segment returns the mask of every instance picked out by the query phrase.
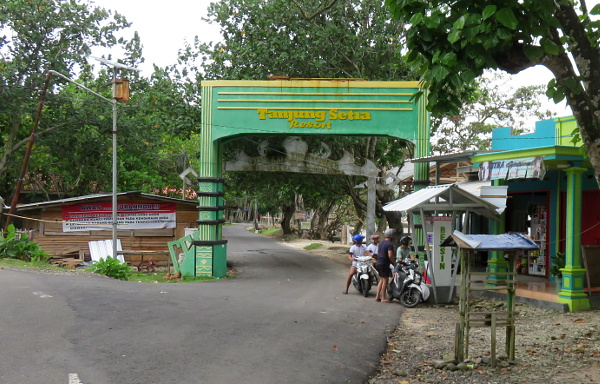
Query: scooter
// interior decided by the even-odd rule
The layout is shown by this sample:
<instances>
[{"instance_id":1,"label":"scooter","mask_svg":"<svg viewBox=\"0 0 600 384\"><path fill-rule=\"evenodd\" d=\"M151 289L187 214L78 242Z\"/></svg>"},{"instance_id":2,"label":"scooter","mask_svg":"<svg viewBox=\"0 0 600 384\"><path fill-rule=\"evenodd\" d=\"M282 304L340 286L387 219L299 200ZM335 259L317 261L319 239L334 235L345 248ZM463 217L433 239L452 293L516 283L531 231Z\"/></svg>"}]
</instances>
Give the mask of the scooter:
<instances>
[{"instance_id":1,"label":"scooter","mask_svg":"<svg viewBox=\"0 0 600 384\"><path fill-rule=\"evenodd\" d=\"M356 273L352 277L352 284L364 297L368 297L369 292L372 286L378 284L379 278L377 273L372 264L372 260L373 260L371 256L359 256L354 259L358 262L356 268Z\"/></svg>"},{"instance_id":2,"label":"scooter","mask_svg":"<svg viewBox=\"0 0 600 384\"><path fill-rule=\"evenodd\" d=\"M395 298L399 300L402 305L409 308L412 308L416 306L421 302L427 301L430 293L429 287L425 284L422 274L417 270L418 264L409 259L404 259L401 264L402 264L401 268L393 273L392 279L388 285L387 290L387 298L391 301Z\"/></svg>"}]
</instances>

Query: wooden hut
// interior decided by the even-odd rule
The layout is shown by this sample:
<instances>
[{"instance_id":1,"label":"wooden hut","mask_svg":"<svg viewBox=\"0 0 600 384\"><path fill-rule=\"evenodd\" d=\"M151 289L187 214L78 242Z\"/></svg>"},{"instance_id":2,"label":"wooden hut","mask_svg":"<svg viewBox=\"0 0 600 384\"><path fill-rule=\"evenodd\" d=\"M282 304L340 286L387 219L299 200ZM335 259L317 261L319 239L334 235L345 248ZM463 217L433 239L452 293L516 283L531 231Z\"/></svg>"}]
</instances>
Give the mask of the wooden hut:
<instances>
[{"instance_id":1,"label":"wooden hut","mask_svg":"<svg viewBox=\"0 0 600 384\"><path fill-rule=\"evenodd\" d=\"M46 202L25 204L17 206L17 216L14 221L16 227L30 232L33 239L45 251L54 257L73 257L86 260L90 259L89 242L112 239L112 194L95 194ZM187 228L197 228L198 213L197 208L197 201L179 199L133 191L118 193L118 218L119 226L118 235L126 262L135 265L151 260L158 265L166 265L169 259L168 242L185 237Z\"/></svg>"}]
</instances>

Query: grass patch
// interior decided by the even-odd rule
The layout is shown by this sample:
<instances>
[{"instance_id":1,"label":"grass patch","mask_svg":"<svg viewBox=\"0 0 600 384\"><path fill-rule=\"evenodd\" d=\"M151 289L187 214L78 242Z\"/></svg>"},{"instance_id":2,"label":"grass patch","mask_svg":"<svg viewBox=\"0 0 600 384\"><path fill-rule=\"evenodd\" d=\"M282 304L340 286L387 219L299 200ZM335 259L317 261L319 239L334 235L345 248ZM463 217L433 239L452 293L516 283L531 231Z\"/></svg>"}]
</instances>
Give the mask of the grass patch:
<instances>
[{"instance_id":1,"label":"grass patch","mask_svg":"<svg viewBox=\"0 0 600 384\"><path fill-rule=\"evenodd\" d=\"M298 239L298 237L295 233L293 234L285 235L283 234L283 230L280 228L269 228L265 229L258 230L258 234L265 236L278 239L279 240L285 242L289 242L294 241ZM254 229L252 228L248 230L250 230L254 231Z\"/></svg>"},{"instance_id":2,"label":"grass patch","mask_svg":"<svg viewBox=\"0 0 600 384\"><path fill-rule=\"evenodd\" d=\"M64 269L57 266L50 264L46 262L35 262L27 261L16 259L4 258L0 258L0 268L5 267L21 268L42 269L59 270Z\"/></svg>"},{"instance_id":3,"label":"grass patch","mask_svg":"<svg viewBox=\"0 0 600 384\"><path fill-rule=\"evenodd\" d=\"M150 273L142 272L133 272L128 281L144 283L164 283L168 284L181 283L191 283L208 281L219 280L221 279L211 276L206 276L190 277L184 276L179 279L165 279L166 273L154 272ZM228 277L224 277L224 279Z\"/></svg>"},{"instance_id":4,"label":"grass patch","mask_svg":"<svg viewBox=\"0 0 600 384\"><path fill-rule=\"evenodd\" d=\"M193 283L225 279L233 277L228 275L222 278L218 278L211 276L187 277L185 276L180 279L172 279L170 280L164 279L166 272L154 272L150 273L144 272L138 272L136 271L131 273L127 280L131 282L154 283L174 284L175 283ZM0 268L17 268L32 269L55 270L72 271L72 269L56 266L52 264L41 262L29 262L16 259L0 258ZM90 268L86 268L86 271L92 272Z\"/></svg>"},{"instance_id":5,"label":"grass patch","mask_svg":"<svg viewBox=\"0 0 600 384\"><path fill-rule=\"evenodd\" d=\"M304 249L309 251L312 250L319 248L323 246L323 244L319 243L311 243L311 244L304 247Z\"/></svg>"},{"instance_id":6,"label":"grass patch","mask_svg":"<svg viewBox=\"0 0 600 384\"><path fill-rule=\"evenodd\" d=\"M261 235L270 236L276 236L280 234L281 233L281 229L275 228L271 228L269 229L259 230L259 232Z\"/></svg>"}]
</instances>

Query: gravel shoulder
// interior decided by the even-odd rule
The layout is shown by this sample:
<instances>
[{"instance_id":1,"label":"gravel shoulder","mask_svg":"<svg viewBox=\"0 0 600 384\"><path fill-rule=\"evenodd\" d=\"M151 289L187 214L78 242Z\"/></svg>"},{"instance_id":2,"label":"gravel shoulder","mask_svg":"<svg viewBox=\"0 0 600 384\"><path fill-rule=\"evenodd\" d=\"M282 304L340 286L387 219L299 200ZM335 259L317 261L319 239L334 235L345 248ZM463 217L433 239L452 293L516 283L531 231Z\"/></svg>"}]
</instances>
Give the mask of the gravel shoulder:
<instances>
[{"instance_id":1,"label":"gravel shoulder","mask_svg":"<svg viewBox=\"0 0 600 384\"><path fill-rule=\"evenodd\" d=\"M473 328L470 333L469 358L466 370L450 370L446 364L441 368L444 359L450 360L454 347L455 324L458 320L458 306L424 303L415 308L403 310L395 331L389 336L387 350L381 357L379 366L368 384L475 383L487 383L574 384L591 383L600 384L600 309L573 313L562 313L517 303L515 308L519 313L516 322L516 342L515 361L508 361L504 351L505 331L500 327L497 333L497 355L500 361L496 369L487 364L490 354L490 328ZM347 265L347 246L337 243L309 240L296 240L287 244L300 249L314 243L320 243L324 246L308 252L326 257ZM478 311L501 310L504 301L477 297L470 306ZM397 302L390 305L401 305Z\"/></svg>"}]
</instances>

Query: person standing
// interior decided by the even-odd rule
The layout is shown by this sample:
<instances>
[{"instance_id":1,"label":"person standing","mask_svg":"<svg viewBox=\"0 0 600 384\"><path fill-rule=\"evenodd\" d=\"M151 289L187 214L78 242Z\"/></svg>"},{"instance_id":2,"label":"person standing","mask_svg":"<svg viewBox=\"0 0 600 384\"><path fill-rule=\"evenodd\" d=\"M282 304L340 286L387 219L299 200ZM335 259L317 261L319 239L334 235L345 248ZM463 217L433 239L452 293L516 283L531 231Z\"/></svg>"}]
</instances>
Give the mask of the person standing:
<instances>
[{"instance_id":1,"label":"person standing","mask_svg":"<svg viewBox=\"0 0 600 384\"><path fill-rule=\"evenodd\" d=\"M363 240L365 236L359 234L353 235L353 244L350 248L348 252L348 259L352 261L351 267L347 278L345 290L344 289L343 294L347 294L351 281L352 277L356 272L356 268L357 264L356 257L365 256L367 251L367 247L363 244Z\"/></svg>"},{"instance_id":2,"label":"person standing","mask_svg":"<svg viewBox=\"0 0 600 384\"><path fill-rule=\"evenodd\" d=\"M388 303L387 294L387 287L389 278L392 276L392 270L389 265L395 266L394 261L395 252L394 251L394 246L392 242L392 238L395 232L394 228L388 228L384 233L385 240L378 244L376 267L380 277L377 287L376 296L376 301L380 301L384 303Z\"/></svg>"},{"instance_id":3,"label":"person standing","mask_svg":"<svg viewBox=\"0 0 600 384\"><path fill-rule=\"evenodd\" d=\"M374 234L370 237L372 242L367 247L367 255L371 256L373 258L372 262L375 263L377 258L379 239L380 239L380 235L378 234ZM375 277L375 281L374 284L378 284L380 279L378 273L374 273Z\"/></svg>"}]
</instances>

